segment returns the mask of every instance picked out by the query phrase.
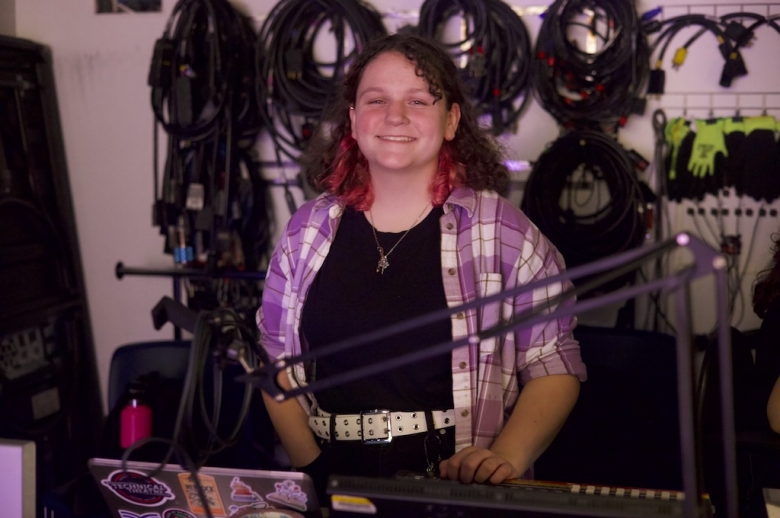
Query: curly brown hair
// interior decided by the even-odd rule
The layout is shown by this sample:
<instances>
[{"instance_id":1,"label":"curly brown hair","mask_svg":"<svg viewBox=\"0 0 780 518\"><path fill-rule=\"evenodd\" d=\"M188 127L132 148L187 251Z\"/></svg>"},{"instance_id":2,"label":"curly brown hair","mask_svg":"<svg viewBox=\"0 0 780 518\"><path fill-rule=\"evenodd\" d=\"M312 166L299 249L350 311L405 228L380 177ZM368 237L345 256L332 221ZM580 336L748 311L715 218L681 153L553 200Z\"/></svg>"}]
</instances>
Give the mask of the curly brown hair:
<instances>
[{"instance_id":1,"label":"curly brown hair","mask_svg":"<svg viewBox=\"0 0 780 518\"><path fill-rule=\"evenodd\" d=\"M495 140L479 127L474 108L467 98L456 67L448 52L433 40L408 32L402 32L374 40L353 61L345 78L340 95L330 106L319 128L301 156L301 169L310 185L319 192L326 191L352 203L355 192L370 193L365 159L351 136L349 109L355 102L359 84L366 66L381 54L392 52L399 53L415 64L417 74L427 81L430 93L438 100L444 99L448 110L455 102L460 106L461 116L454 140L443 142L439 167L448 161L458 169L458 174L449 174L449 190L460 184L479 190L488 189L505 195L508 186L509 173L503 162L503 150Z\"/></svg>"},{"instance_id":2,"label":"curly brown hair","mask_svg":"<svg viewBox=\"0 0 780 518\"><path fill-rule=\"evenodd\" d=\"M753 310L759 317L763 318L769 306L776 298L780 297L780 234L774 234L772 238L774 244L771 248L773 253L772 262L770 266L758 273L753 288Z\"/></svg>"}]
</instances>

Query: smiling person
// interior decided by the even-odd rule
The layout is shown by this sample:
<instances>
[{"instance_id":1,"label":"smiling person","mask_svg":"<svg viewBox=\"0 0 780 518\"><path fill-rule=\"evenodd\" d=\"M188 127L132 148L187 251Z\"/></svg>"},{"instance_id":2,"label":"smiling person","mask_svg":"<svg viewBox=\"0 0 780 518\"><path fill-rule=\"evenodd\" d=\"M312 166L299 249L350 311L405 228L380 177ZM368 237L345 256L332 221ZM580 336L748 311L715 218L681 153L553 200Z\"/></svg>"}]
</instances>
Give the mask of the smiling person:
<instances>
[{"instance_id":1,"label":"smiling person","mask_svg":"<svg viewBox=\"0 0 780 518\"><path fill-rule=\"evenodd\" d=\"M396 34L374 41L354 60L345 79L343 91L301 160L309 182L323 194L299 208L290 221L271 259L258 320L262 345L272 358L292 356L504 290L559 273L564 267L560 254L518 208L497 193L505 192L509 178L498 144L481 131L450 56L434 42L409 34ZM388 477L403 469L461 481L497 483L526 474L562 426L573 407L586 374L577 342L571 337L576 319L566 316L461 347L421 362L279 403L264 394L270 416L293 466L310 474L321 489L328 474ZM294 365L277 379L282 388L305 385L315 379L333 379L350 370L465 337L507 321L512 314L543 305L570 285L557 284L474 310L456 312L450 318L316 360L314 365Z\"/></svg>"}]
</instances>

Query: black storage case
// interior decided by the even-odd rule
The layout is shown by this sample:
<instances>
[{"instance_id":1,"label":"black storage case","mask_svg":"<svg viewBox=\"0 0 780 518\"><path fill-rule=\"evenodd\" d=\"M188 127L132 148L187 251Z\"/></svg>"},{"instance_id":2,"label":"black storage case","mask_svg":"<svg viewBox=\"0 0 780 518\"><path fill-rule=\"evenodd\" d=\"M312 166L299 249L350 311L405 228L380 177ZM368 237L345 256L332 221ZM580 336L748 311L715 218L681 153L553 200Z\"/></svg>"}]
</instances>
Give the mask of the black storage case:
<instances>
[{"instance_id":1,"label":"black storage case","mask_svg":"<svg viewBox=\"0 0 780 518\"><path fill-rule=\"evenodd\" d=\"M98 444L103 418L96 362L59 117L50 53L46 47L26 40L0 36L0 437L35 440L37 450L37 492L39 500L56 488L60 488L87 472L87 459L93 455Z\"/></svg>"}]
</instances>

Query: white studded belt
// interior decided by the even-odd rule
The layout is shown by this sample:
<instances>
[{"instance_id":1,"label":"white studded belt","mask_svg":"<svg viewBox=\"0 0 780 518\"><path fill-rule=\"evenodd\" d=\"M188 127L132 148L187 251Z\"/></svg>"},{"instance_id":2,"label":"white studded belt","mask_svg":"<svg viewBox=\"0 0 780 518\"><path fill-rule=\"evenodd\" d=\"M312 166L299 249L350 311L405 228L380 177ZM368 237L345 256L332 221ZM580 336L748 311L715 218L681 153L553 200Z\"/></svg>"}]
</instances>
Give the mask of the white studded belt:
<instances>
[{"instance_id":1,"label":"white studded belt","mask_svg":"<svg viewBox=\"0 0 780 518\"><path fill-rule=\"evenodd\" d=\"M334 440L360 441L370 444L381 444L391 442L393 437L409 435L427 432L428 428L424 411L410 412L396 412L384 410L376 410L366 411L359 414L337 414L332 418L332 414L320 410L317 416L309 416L309 425L317 436L326 440ZM431 411L435 430L455 426L454 409L444 411ZM331 418L333 422L333 433L331 433Z\"/></svg>"}]
</instances>

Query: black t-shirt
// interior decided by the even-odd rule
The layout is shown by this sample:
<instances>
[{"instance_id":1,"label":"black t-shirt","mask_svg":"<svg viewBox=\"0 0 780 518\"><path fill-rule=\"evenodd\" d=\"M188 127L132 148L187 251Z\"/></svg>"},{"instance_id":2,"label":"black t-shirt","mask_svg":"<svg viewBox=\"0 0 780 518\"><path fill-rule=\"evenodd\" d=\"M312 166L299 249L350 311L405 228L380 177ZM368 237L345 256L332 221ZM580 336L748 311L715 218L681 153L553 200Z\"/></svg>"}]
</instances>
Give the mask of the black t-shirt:
<instances>
[{"instance_id":1,"label":"black t-shirt","mask_svg":"<svg viewBox=\"0 0 780 518\"><path fill-rule=\"evenodd\" d=\"M302 312L301 333L312 350L352 337L384 328L447 306L442 282L439 220L443 213L442 208L435 208L399 242L403 233L376 233L385 254L398 244L388 257L389 267L382 273L376 272L379 256L371 226L363 213L347 208L344 213L329 253L311 286ZM352 413L375 409L406 411L448 409L453 407L452 390L451 355L448 351L435 357L315 393L320 407L327 412ZM451 341L452 333L449 317L429 325L317 360L313 375L317 379L331 378L360 366L377 363L430 345Z\"/></svg>"}]
</instances>

